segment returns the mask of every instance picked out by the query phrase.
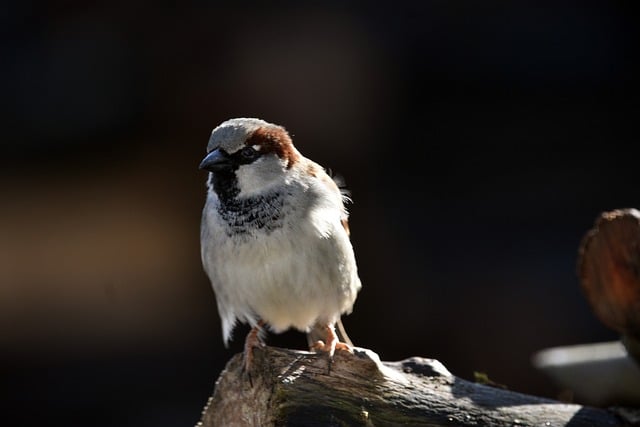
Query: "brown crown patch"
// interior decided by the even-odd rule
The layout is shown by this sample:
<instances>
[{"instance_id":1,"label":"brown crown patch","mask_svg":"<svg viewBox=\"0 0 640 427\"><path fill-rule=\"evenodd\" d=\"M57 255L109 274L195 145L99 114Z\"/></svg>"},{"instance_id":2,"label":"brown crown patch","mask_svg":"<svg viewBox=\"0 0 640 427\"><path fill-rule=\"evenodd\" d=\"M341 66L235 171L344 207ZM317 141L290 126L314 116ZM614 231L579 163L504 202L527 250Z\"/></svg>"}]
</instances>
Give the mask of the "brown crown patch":
<instances>
[{"instance_id":1,"label":"brown crown patch","mask_svg":"<svg viewBox=\"0 0 640 427\"><path fill-rule=\"evenodd\" d=\"M256 145L260 147L259 151L263 153L273 153L287 162L287 169L291 168L299 159L300 155L295 148L289 135L285 129L281 127L271 127L263 126L253 132L246 141L246 146L252 146Z\"/></svg>"}]
</instances>

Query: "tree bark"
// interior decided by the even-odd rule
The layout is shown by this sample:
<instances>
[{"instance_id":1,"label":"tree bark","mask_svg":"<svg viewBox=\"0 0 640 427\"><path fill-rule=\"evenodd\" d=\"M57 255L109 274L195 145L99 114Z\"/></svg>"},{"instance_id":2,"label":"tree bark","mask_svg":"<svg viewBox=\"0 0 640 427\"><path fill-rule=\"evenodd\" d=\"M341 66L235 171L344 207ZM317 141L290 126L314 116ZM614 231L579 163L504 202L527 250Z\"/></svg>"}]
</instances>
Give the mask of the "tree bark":
<instances>
[{"instance_id":1,"label":"tree bark","mask_svg":"<svg viewBox=\"0 0 640 427\"><path fill-rule=\"evenodd\" d=\"M243 357L239 353L231 359L217 381L214 392L203 412L199 427L230 426L510 426L619 426L630 425L608 410L563 403L464 380L453 376L439 361L416 357L397 362L381 362L378 356L370 350L356 348L353 354L343 351L337 351L331 362L326 355L271 347L255 348L253 363L249 373L243 372Z\"/></svg>"},{"instance_id":2,"label":"tree bark","mask_svg":"<svg viewBox=\"0 0 640 427\"><path fill-rule=\"evenodd\" d=\"M580 246L577 269L583 291L594 312L604 324L620 333L629 353L640 364L640 211L633 209L619 209L603 213L598 217L594 226L585 236Z\"/></svg>"}]
</instances>

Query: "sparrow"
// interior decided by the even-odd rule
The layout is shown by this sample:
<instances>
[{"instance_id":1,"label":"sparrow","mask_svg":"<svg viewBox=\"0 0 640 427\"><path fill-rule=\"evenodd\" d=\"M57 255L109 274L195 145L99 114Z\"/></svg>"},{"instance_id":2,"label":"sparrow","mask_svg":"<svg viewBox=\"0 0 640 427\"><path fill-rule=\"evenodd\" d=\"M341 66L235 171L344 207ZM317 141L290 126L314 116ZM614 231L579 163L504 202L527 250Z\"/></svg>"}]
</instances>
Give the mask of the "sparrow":
<instances>
[{"instance_id":1,"label":"sparrow","mask_svg":"<svg viewBox=\"0 0 640 427\"><path fill-rule=\"evenodd\" d=\"M340 319L342 314L350 314L361 286L353 248L349 238L348 215L344 205L348 198L322 167L297 151L286 128L255 118L235 118L223 122L212 131L207 147L207 153L199 167L208 172L207 194L201 220L201 255L203 267L212 284L222 325L223 341L227 347L237 321L251 325L244 347L245 369L250 369L253 347L264 345L261 338L265 328L277 334L293 328L306 333L310 350L327 352L331 358L336 349L352 351L352 344L345 332Z\"/></svg>"}]
</instances>

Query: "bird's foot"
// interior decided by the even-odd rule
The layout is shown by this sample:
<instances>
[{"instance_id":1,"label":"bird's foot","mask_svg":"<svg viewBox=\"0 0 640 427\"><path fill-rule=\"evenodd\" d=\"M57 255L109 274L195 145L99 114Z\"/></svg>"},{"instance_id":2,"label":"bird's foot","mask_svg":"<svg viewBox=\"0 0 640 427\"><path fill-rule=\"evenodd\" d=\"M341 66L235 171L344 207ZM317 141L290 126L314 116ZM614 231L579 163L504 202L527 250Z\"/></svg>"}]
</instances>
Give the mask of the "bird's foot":
<instances>
[{"instance_id":1,"label":"bird's foot","mask_svg":"<svg viewBox=\"0 0 640 427\"><path fill-rule=\"evenodd\" d=\"M327 353L332 358L336 350L348 351L349 353L353 353L353 348L346 343L338 341L325 343L324 341L318 340L311 346L311 350L313 351Z\"/></svg>"},{"instance_id":2,"label":"bird's foot","mask_svg":"<svg viewBox=\"0 0 640 427\"><path fill-rule=\"evenodd\" d=\"M311 346L311 350L318 352L322 352L327 354L331 363L336 350L348 351L349 353L353 353L353 348L349 344L339 341L338 336L336 335L334 327L331 325L326 325L326 331L327 335L326 337L326 341L318 340Z\"/></svg>"},{"instance_id":3,"label":"bird's foot","mask_svg":"<svg viewBox=\"0 0 640 427\"><path fill-rule=\"evenodd\" d=\"M253 352L254 348L259 347L264 347L265 345L262 341L260 335L263 327L265 323L263 321L259 321L251 330L248 334L245 340L243 356L243 371L248 375L251 382L250 372L252 368L253 360Z\"/></svg>"}]
</instances>

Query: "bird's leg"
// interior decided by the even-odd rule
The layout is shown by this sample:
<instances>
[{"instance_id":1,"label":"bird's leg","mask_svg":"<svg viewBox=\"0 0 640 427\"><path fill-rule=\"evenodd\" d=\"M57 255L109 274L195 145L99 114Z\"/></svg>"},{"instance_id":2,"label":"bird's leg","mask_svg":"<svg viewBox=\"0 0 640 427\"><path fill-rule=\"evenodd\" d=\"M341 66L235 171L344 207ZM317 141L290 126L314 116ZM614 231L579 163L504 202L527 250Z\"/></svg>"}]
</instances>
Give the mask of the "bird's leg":
<instances>
[{"instance_id":1,"label":"bird's leg","mask_svg":"<svg viewBox=\"0 0 640 427\"><path fill-rule=\"evenodd\" d=\"M258 322L251 330L247 335L244 346L244 371L248 373L250 371L253 359L253 349L258 346L262 347L264 345L261 339L260 335L262 331L262 327L266 324L263 320L259 320Z\"/></svg>"},{"instance_id":2,"label":"bird's leg","mask_svg":"<svg viewBox=\"0 0 640 427\"><path fill-rule=\"evenodd\" d=\"M324 327L326 332L326 341L319 340L312 345L312 350L324 352L328 353L329 357L333 357L335 350L344 350L353 353L353 348L346 343L340 342L333 326L329 324Z\"/></svg>"}]
</instances>

